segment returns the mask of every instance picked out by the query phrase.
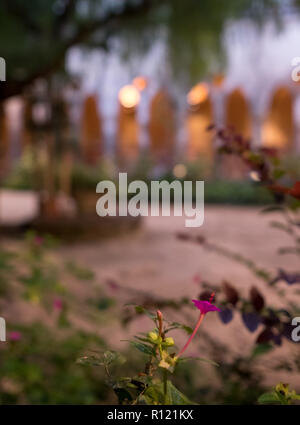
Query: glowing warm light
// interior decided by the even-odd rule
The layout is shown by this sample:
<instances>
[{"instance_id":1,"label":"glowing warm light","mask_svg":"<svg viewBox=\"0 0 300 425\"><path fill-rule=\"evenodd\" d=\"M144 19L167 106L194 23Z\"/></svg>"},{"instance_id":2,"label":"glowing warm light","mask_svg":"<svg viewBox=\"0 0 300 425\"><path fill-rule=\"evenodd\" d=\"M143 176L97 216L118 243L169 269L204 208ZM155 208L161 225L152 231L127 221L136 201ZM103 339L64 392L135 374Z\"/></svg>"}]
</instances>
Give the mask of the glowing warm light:
<instances>
[{"instance_id":1,"label":"glowing warm light","mask_svg":"<svg viewBox=\"0 0 300 425\"><path fill-rule=\"evenodd\" d=\"M139 104L140 100L140 94L136 87L132 85L126 85L120 90L119 95L119 100L121 104L124 108L133 108L137 106Z\"/></svg>"},{"instance_id":2,"label":"glowing warm light","mask_svg":"<svg viewBox=\"0 0 300 425\"><path fill-rule=\"evenodd\" d=\"M255 171L251 171L249 174L250 178L254 181L258 182L262 180L261 179L259 173Z\"/></svg>"},{"instance_id":3,"label":"glowing warm light","mask_svg":"<svg viewBox=\"0 0 300 425\"><path fill-rule=\"evenodd\" d=\"M209 89L206 83L200 83L196 85L188 92L187 99L188 104L192 107L194 107L200 104L205 101L208 97L209 93Z\"/></svg>"},{"instance_id":4,"label":"glowing warm light","mask_svg":"<svg viewBox=\"0 0 300 425\"><path fill-rule=\"evenodd\" d=\"M187 173L187 169L185 165L183 164L178 164L174 166L173 171L173 175L177 178L183 178L185 177Z\"/></svg>"},{"instance_id":5,"label":"glowing warm light","mask_svg":"<svg viewBox=\"0 0 300 425\"><path fill-rule=\"evenodd\" d=\"M219 74L214 75L212 82L215 87L221 88L223 86L225 78L225 75L221 73Z\"/></svg>"},{"instance_id":6,"label":"glowing warm light","mask_svg":"<svg viewBox=\"0 0 300 425\"><path fill-rule=\"evenodd\" d=\"M137 77L133 79L132 84L140 91L142 91L147 87L148 83L147 79L146 78L141 76L137 76Z\"/></svg>"},{"instance_id":7,"label":"glowing warm light","mask_svg":"<svg viewBox=\"0 0 300 425\"><path fill-rule=\"evenodd\" d=\"M287 136L285 135L283 130L275 123L271 121L266 121L263 126L261 132L262 136L263 146L268 147L280 148L284 148L288 143Z\"/></svg>"}]
</instances>

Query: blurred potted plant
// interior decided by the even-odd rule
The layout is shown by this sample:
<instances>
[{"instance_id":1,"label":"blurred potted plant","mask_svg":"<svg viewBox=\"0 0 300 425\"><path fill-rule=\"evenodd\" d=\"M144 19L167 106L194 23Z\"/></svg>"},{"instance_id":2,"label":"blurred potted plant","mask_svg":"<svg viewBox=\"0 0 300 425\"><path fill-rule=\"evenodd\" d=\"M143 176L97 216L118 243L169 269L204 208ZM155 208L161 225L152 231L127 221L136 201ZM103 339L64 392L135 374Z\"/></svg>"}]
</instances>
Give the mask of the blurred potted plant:
<instances>
[{"instance_id":1,"label":"blurred potted plant","mask_svg":"<svg viewBox=\"0 0 300 425\"><path fill-rule=\"evenodd\" d=\"M76 162L73 166L72 174L71 178L72 194L75 200L80 213L90 213L95 211L97 201L101 195L96 193L96 185L102 180L112 180L115 172L113 165L107 161L103 161L103 160L93 167L82 162Z\"/></svg>"}]
</instances>

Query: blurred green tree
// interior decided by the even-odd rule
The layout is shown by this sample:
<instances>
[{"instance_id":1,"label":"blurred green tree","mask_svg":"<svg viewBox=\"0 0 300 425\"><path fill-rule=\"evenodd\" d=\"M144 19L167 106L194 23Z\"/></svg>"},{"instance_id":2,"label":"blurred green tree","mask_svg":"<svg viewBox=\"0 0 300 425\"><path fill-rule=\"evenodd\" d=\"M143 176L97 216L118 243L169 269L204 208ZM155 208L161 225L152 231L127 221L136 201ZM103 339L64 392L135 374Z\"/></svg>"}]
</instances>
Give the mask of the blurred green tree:
<instances>
[{"instance_id":1,"label":"blurred green tree","mask_svg":"<svg viewBox=\"0 0 300 425\"><path fill-rule=\"evenodd\" d=\"M166 34L169 48L169 58L172 63L172 68L179 74L184 72L186 76L199 77L199 72L205 72L205 67L211 62L210 51L217 52L221 44L220 35L225 23L230 19L246 16L254 18L258 23L271 12L280 17L279 2L275 0L232 0L228 1L210 0L167 0L33 0L29 2L22 0L2 0L0 19L0 55L5 58L7 66L7 80L0 88L0 100L19 94L37 79L47 77L64 68L66 54L71 47L77 45L101 48L108 50L111 46L110 40L117 36L123 46L123 51L134 52L143 51L152 44L154 39ZM166 32L160 31L167 28Z\"/></svg>"}]
</instances>

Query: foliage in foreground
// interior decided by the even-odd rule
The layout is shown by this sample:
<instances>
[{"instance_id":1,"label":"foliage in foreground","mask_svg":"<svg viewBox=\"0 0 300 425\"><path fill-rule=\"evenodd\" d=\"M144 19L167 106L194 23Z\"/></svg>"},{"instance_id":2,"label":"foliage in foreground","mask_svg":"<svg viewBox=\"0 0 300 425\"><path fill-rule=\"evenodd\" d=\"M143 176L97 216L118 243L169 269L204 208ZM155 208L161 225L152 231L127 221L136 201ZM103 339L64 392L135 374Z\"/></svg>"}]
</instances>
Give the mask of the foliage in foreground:
<instances>
[{"instance_id":1,"label":"foliage in foreground","mask_svg":"<svg viewBox=\"0 0 300 425\"><path fill-rule=\"evenodd\" d=\"M297 394L295 390L290 390L288 384L280 383L276 385L276 386L272 392L262 394L257 401L261 404L272 404L289 405L293 404L298 400L299 402L300 398L300 394Z\"/></svg>"},{"instance_id":2,"label":"foliage in foreground","mask_svg":"<svg viewBox=\"0 0 300 425\"><path fill-rule=\"evenodd\" d=\"M251 182L246 180L240 181L213 179L206 180L203 168L202 161L197 160L183 164L186 169L186 174L185 179L193 181L205 179L205 204L256 205L268 205L272 203L272 196L267 189ZM116 167L108 161L103 160L93 166L87 165L78 161L74 162L71 175L71 180L72 192L76 195L79 191L95 193L95 189L100 180L108 180L115 181L117 173ZM36 174L43 175L43 164L36 159L33 150L27 149L8 175L3 183L4 187L11 190L37 190L37 181ZM155 170L154 164L146 160L142 154L133 170L130 171L128 177L128 183L135 180L142 180L150 187L152 179L159 180L174 181L175 177L171 169L163 171L158 175L152 175ZM59 172L61 165L59 159L54 170L55 174L56 189L59 190ZM300 160L298 157L295 161L299 166Z\"/></svg>"},{"instance_id":3,"label":"foliage in foreground","mask_svg":"<svg viewBox=\"0 0 300 425\"><path fill-rule=\"evenodd\" d=\"M0 404L94 404L107 399L106 386L101 375L78 368L75 361L87 348L100 349L105 348L105 342L94 333L80 330L73 325L70 315L76 311L78 301L67 285L73 280L92 286L94 277L91 271L70 262L59 262L54 248L57 248L57 241L47 236L41 237L32 232L28 232L20 248L0 248L0 315L6 318L9 311L18 311L18 315L10 315L6 321L7 327L6 337L7 342L0 344ZM102 322L107 310L112 304L111 299L104 295L100 287L99 299L96 294L92 303L89 299L80 301L81 318L88 322L91 315L94 321Z\"/></svg>"},{"instance_id":4,"label":"foliage in foreground","mask_svg":"<svg viewBox=\"0 0 300 425\"><path fill-rule=\"evenodd\" d=\"M162 313L158 310L156 315L147 311L141 306L135 308L140 312L145 312L154 323L155 328L148 333L141 333L135 337L130 343L132 346L146 357L144 371L132 377L116 377L111 374L110 368L116 363L123 363L127 360L119 353L110 351L106 351L103 355L85 356L79 359L79 363L97 366L103 366L107 375L107 381L113 390L118 399L118 404L137 404L144 403L152 405L175 405L194 404L181 391L176 388L171 379L171 377L182 362L193 360L197 360L207 362L218 366L216 363L203 358L196 358L182 357L182 355L191 341L204 317L207 312L216 309L211 303L210 310L204 311L202 303L200 317L194 331L188 327L175 322L171 323L164 321ZM181 328L191 335L187 343L178 354L174 351L175 345L174 339L168 335L170 331Z\"/></svg>"},{"instance_id":5,"label":"foliage in foreground","mask_svg":"<svg viewBox=\"0 0 300 425\"><path fill-rule=\"evenodd\" d=\"M0 352L0 404L94 404L106 398L106 387L100 375L80 368L76 364L76 359L89 345L98 349L103 348L103 341L93 335L78 331L58 336L58 330L52 331L43 325L36 323L29 326L9 324L9 329L13 329L8 334L8 341Z\"/></svg>"},{"instance_id":6,"label":"foliage in foreground","mask_svg":"<svg viewBox=\"0 0 300 425\"><path fill-rule=\"evenodd\" d=\"M127 365L124 365L124 355L107 350L101 357L94 336L62 335L55 331L52 335L44 326L37 331L35 325L21 328L16 326L9 343L9 357L6 350L1 350L1 371L0 390L2 403L95 403L107 400L106 387L103 376L98 370L78 367L73 360L79 357L83 363L101 364L107 372L107 381L114 390L120 403L145 403L172 404L188 402L196 398L201 402L209 402L253 404L264 391L261 387L261 377L255 370L255 360L276 349L278 345L291 341L291 319L299 315L299 304L289 296L293 290L296 298L299 281L299 271L282 269L272 271L259 266L241 254L232 252L226 247L213 243L201 235L180 234L180 239L200 246L246 266L269 289L279 296L286 307L280 310L270 304L261 287L253 286L245 298L232 282L223 281L221 285L198 279L202 289L197 301L207 301L212 289L216 292L218 305L221 310L218 314L223 325L229 325L235 315L239 314L245 327L252 334L257 331L256 345L248 357L236 358L230 363L222 356L231 347L224 347L217 341L213 340L202 330L206 343L214 349L212 358L222 365L215 370L223 383L217 394L212 394L212 383L206 384L201 374L201 386L193 381L194 364L191 368L178 353L169 336L163 335L172 324L165 322L161 333L157 316L150 315L156 326L149 333L139 335L129 344L146 356L143 367L137 366L143 362L138 357L129 355ZM59 313L57 324L60 330L71 330L66 307L73 294L68 293L55 266L45 254L46 248L52 244L51 240L42 240L34 234L28 234L26 242L26 251L21 255L3 250L0 256L0 283L2 299L11 296L13 287L12 276L22 285L21 297L32 305L42 305L48 312L53 296L61 298L55 301L55 307ZM235 135L220 133L221 151L241 156L251 170L252 176L274 196L274 206L265 209L265 213L278 212L283 220L272 221L273 228L290 236L293 244L281 248L279 254L299 256L299 202L300 194L299 183L290 180L275 152L269 150L252 152L246 142ZM133 314L137 316L148 311L143 307L166 308L178 311L187 307L189 301L184 297L180 300L161 300L135 290L133 295L143 301ZM285 386L260 397L259 402L291 404L298 401L298 394ZM300 372L299 356L295 355L272 366L272 371ZM66 270L81 279L88 281L93 279L94 274L72 263L67 263ZM95 355L82 357L91 343L96 351ZM118 366L126 369L114 375L110 370ZM180 327L193 334L192 330L177 323L171 326ZM121 288L114 282L109 282L115 291ZM129 324L131 317L127 315L123 321ZM61 379L66 384L60 386ZM23 264L19 270L20 260Z\"/></svg>"}]
</instances>

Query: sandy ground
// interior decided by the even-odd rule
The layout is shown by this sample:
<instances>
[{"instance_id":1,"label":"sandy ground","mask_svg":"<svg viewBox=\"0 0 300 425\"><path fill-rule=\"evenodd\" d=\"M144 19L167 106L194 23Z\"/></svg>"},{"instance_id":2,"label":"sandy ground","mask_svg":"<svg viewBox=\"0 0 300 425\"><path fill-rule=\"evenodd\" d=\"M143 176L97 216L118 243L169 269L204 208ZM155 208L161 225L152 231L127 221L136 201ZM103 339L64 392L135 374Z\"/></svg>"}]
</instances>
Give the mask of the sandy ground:
<instances>
[{"instance_id":1,"label":"sandy ground","mask_svg":"<svg viewBox=\"0 0 300 425\"><path fill-rule=\"evenodd\" d=\"M195 295L194 275L199 275L203 280L216 284L224 279L229 281L243 292L252 284L257 283L262 288L261 282L245 267L215 253L206 250L197 244L180 240L175 236L179 232L185 232L192 235L203 235L210 242L226 248L253 260L260 266L272 271L282 266L288 270L295 270L298 265L296 257L279 255L277 251L279 247L289 245L290 241L286 235L278 230L270 228L269 222L275 219L274 215L262 215L258 208L226 207L206 206L205 213L205 222L203 226L194 230L185 228L183 217L146 217L140 230L128 235L104 241L84 244L80 243L62 248L62 254L92 268L100 278L110 277L122 282L126 286L148 290L154 294L163 297L189 295Z\"/></svg>"},{"instance_id":2,"label":"sandy ground","mask_svg":"<svg viewBox=\"0 0 300 425\"><path fill-rule=\"evenodd\" d=\"M270 227L269 222L279 217L275 214L263 216L258 208L205 206L205 224L197 230L185 229L183 217L145 217L142 228L136 232L121 238L86 244L73 245L61 249L62 255L95 270L99 283L111 278L127 287L141 289L163 298L178 298L185 295L191 299L199 295L199 286L194 279L195 275L214 285L219 285L225 279L238 289L241 294L247 296L250 286L255 284L266 298L269 305L284 306L280 296L269 289L265 283L258 279L244 266L207 250L196 244L176 239L176 232L185 232L205 236L210 242L218 244L255 261L257 265L274 272L281 266L290 271L297 270L298 265L296 257L277 255L278 247L289 245L289 238L283 233ZM239 315L228 325L223 325L216 315L208 315L203 325L204 330L218 341L229 344L234 355L246 355L250 353L259 331L252 334L244 328ZM98 332L104 335L111 345L118 348L122 345L119 341L139 331L149 329L150 323L146 317L131 324L129 329L124 330L116 322L113 327L103 328ZM276 350L276 355L263 356L271 370L266 373L267 384L273 385L275 381L286 378L284 374L272 372L272 367L278 360L296 353L299 348L298 344L285 343L283 347ZM198 315L191 303L190 313L193 322L186 323L192 326ZM181 320L181 316L174 311L166 313L171 320ZM299 377L295 375L289 380L299 386L300 382ZM190 354L199 355L196 343L191 349ZM183 342L183 336L178 335L180 344ZM279 284L281 289L285 288L284 284ZM122 292L119 296L122 304ZM198 340L201 344L201 332Z\"/></svg>"},{"instance_id":3,"label":"sandy ground","mask_svg":"<svg viewBox=\"0 0 300 425\"><path fill-rule=\"evenodd\" d=\"M290 244L290 240L284 233L269 226L269 222L279 218L277 214L266 215L260 213L261 209L229 206L205 206L205 224L199 229L185 229L183 217L145 217L140 229L125 236L100 241L61 246L57 252L65 261L70 260L92 269L96 274L96 280L102 287L109 278L128 288L137 288L162 298L178 298L184 295L191 299L199 295L199 284L195 283L195 275L217 287L225 279L238 289L241 294L247 296L250 285L256 285L266 298L269 305L284 306L281 297L269 289L267 284L258 279L244 266L221 256L214 252L205 250L201 245L180 240L176 236L177 232L185 232L195 235L203 235L210 242L226 248L251 259L260 266L275 273L279 266L289 271L295 271L299 269L297 258L290 255L280 256L277 252L278 248ZM244 327L238 314L229 325L223 325L215 314L206 316L203 328L211 337L230 346L234 354L247 355L252 348L258 332L251 334ZM124 345L120 340L127 339L137 331L146 330L152 325L146 317L132 323L127 329L123 329L117 319L111 324L104 324L97 329L99 335L103 335L112 347L120 348ZM287 344L276 350L276 354L263 356L271 370L266 374L267 384L272 385L285 377L278 372L271 371L278 358L288 358L299 350L299 344ZM90 325L77 313L73 319L79 327L92 330ZM119 298L120 306L131 298L123 292L110 294ZM191 302L189 326L196 321L198 314ZM5 214L11 217L19 214L15 203L10 214L7 204ZM78 294L83 296L90 289L81 285L77 288ZM289 381L299 387L300 382L299 375L293 375ZM165 313L173 320L182 320L174 311ZM197 341L192 348L190 354L199 355ZM31 213L27 204L26 210L27 218ZM183 342L183 336L179 336L179 343ZM201 343L201 331L197 340ZM294 288L288 288L291 295ZM286 288L282 282L280 289Z\"/></svg>"},{"instance_id":4,"label":"sandy ground","mask_svg":"<svg viewBox=\"0 0 300 425\"><path fill-rule=\"evenodd\" d=\"M0 190L0 223L7 225L17 225L31 219L37 215L38 209L38 199L35 193L28 191L24 191Z\"/></svg>"}]
</instances>

